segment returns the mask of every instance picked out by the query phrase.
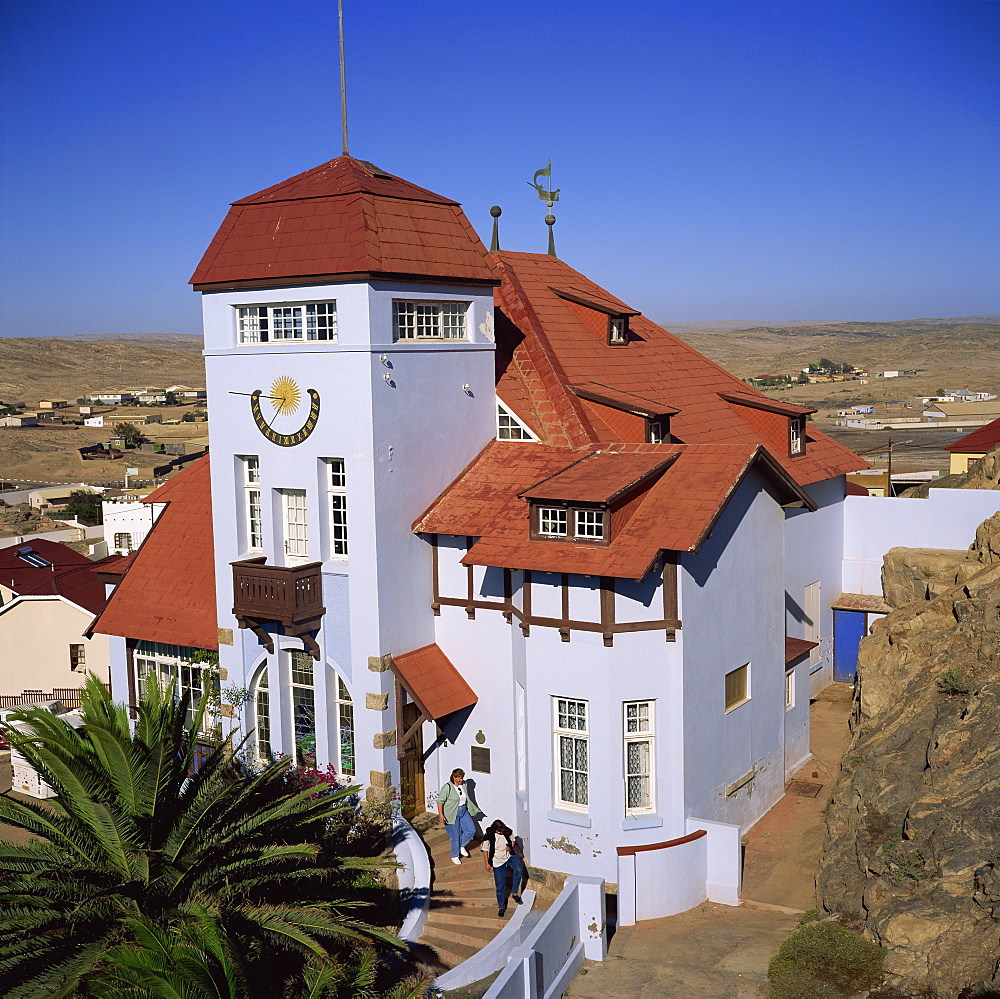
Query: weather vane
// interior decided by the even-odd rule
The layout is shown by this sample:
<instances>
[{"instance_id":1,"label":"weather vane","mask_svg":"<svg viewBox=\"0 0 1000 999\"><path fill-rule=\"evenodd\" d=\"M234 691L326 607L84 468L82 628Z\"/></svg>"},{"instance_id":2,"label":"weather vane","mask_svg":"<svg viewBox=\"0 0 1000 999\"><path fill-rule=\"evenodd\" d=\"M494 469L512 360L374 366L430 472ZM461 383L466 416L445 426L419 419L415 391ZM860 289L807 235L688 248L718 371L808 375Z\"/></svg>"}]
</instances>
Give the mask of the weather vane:
<instances>
[{"instance_id":1,"label":"weather vane","mask_svg":"<svg viewBox=\"0 0 1000 999\"><path fill-rule=\"evenodd\" d=\"M556 257L553 226L556 220L551 210L555 202L559 200L560 189L551 190L551 160L549 159L546 167L535 172L533 181L528 182L535 190L540 200L546 201L549 211L544 220L549 229L548 246L548 255ZM539 182L539 177L548 177L548 191Z\"/></svg>"}]
</instances>

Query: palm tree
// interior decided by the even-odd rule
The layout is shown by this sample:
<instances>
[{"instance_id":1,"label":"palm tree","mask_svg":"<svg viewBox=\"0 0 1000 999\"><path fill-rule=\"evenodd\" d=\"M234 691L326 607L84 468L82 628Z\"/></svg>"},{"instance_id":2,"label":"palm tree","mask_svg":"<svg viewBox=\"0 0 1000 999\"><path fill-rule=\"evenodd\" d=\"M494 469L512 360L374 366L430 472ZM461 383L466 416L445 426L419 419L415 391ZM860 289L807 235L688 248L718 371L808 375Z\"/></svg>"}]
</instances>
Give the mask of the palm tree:
<instances>
[{"instance_id":1,"label":"palm tree","mask_svg":"<svg viewBox=\"0 0 1000 999\"><path fill-rule=\"evenodd\" d=\"M8 739L58 794L51 804L27 803L0 796L0 820L34 835L24 846L0 841L0 994L11 999L100 995L252 996L281 994L274 984L301 981L316 968L356 967L363 948L401 946L396 937L361 920L365 904L357 886L372 883L379 860L345 856L343 830L350 826L352 787L318 796L314 788L294 790L286 779L287 760L253 773L239 773L230 741L222 744L205 760L195 753L204 700L188 721L188 702L150 684L139 704L133 733L125 706L113 703L103 684L91 675L84 688L81 727L75 728L40 707L26 707L9 717L27 731L7 728ZM112 993L109 977L131 952L133 959L191 971L201 962L214 991L157 989ZM177 959L161 957L173 947Z\"/></svg>"}]
</instances>

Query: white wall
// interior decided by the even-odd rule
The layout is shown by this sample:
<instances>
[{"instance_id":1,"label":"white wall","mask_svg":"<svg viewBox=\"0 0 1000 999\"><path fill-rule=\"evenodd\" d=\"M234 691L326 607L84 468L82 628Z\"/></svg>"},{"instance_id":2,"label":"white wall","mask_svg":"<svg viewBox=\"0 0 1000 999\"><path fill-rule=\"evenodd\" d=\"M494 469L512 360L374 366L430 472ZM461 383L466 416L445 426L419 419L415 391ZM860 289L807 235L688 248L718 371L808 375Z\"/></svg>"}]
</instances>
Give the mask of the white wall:
<instances>
[{"instance_id":1,"label":"white wall","mask_svg":"<svg viewBox=\"0 0 1000 999\"><path fill-rule=\"evenodd\" d=\"M166 506L162 503L145 503L137 501L122 502L116 501L103 501L102 506L105 538L109 554L126 554L137 549L145 539L159 515ZM131 547L115 548L115 538L118 533L126 533L130 535Z\"/></svg>"},{"instance_id":2,"label":"white wall","mask_svg":"<svg viewBox=\"0 0 1000 999\"><path fill-rule=\"evenodd\" d=\"M882 594L881 573L883 557L892 547L922 547L965 550L973 542L978 525L1000 510L1000 490L936 489L931 488L928 498L848 496L844 508L845 534L842 579L842 592Z\"/></svg>"},{"instance_id":3,"label":"white wall","mask_svg":"<svg viewBox=\"0 0 1000 999\"><path fill-rule=\"evenodd\" d=\"M682 611L684 654L684 803L686 815L740 826L745 830L784 794L784 569L782 553L783 512L759 474L751 473L736 491L698 554L683 556ZM750 698L727 712L725 708L725 674L749 662L750 666ZM753 770L757 775L737 792L726 796L726 787Z\"/></svg>"},{"instance_id":4,"label":"white wall","mask_svg":"<svg viewBox=\"0 0 1000 999\"><path fill-rule=\"evenodd\" d=\"M412 534L411 523L494 435L493 346L477 329L493 306L490 291L448 286L349 283L338 285L204 294L207 389L213 415L210 430L219 627L233 627L231 562L248 555L240 526L243 516L240 455L259 455L264 554L270 564L286 564L281 545L281 489L306 491L310 561L323 561L325 618L318 637L328 669L316 672L316 706L333 708L334 670L344 679L354 703L358 777L366 784L369 770L388 770L399 778L395 747L374 750L373 737L394 727L394 712L365 709L366 693L392 693L392 674L369 671L368 657L404 653L433 641L430 554L427 543ZM236 345L235 304L336 300L339 340ZM392 342L392 298L469 301L468 341L405 343ZM307 388L320 392L320 413L316 431L297 446L282 447L267 441L253 422L247 395L257 389L267 391L278 374L296 380L304 402L290 417L274 417L274 430L289 433L301 426L308 410ZM350 557L328 557L328 517L322 458L345 459ZM246 632L220 651L220 661L235 682L249 686L263 652L256 638ZM292 746L291 707L280 676L284 667L269 672L273 749L288 753ZM321 767L335 751L335 718L329 710L328 725L317 725L317 753ZM300 639L283 642L285 647L302 648Z\"/></svg>"}]
</instances>

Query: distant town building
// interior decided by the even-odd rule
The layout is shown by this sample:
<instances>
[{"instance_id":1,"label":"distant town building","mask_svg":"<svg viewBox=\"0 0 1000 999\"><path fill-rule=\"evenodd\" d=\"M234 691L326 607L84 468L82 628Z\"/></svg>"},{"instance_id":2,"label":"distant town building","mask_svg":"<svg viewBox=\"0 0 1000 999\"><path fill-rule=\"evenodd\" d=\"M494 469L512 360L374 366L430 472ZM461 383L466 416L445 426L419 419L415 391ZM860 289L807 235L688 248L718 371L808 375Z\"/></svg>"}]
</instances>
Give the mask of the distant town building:
<instances>
[{"instance_id":1,"label":"distant town building","mask_svg":"<svg viewBox=\"0 0 1000 999\"><path fill-rule=\"evenodd\" d=\"M17 415L0 417L0 426L11 428L29 427L38 425L38 417L34 414L21 414Z\"/></svg>"},{"instance_id":2,"label":"distant town building","mask_svg":"<svg viewBox=\"0 0 1000 999\"><path fill-rule=\"evenodd\" d=\"M102 506L105 533L106 555L127 555L138 549L165 507L162 503L147 503L137 499L103 501Z\"/></svg>"},{"instance_id":3,"label":"distant town building","mask_svg":"<svg viewBox=\"0 0 1000 999\"><path fill-rule=\"evenodd\" d=\"M1000 417L952 443L944 446L944 450L950 452L949 474L961 474L966 472L991 450L1000 444Z\"/></svg>"},{"instance_id":4,"label":"distant town building","mask_svg":"<svg viewBox=\"0 0 1000 999\"><path fill-rule=\"evenodd\" d=\"M92 394L87 397L91 402L96 402L113 405L121 405L133 401L134 397L131 392L108 392L106 393Z\"/></svg>"},{"instance_id":5,"label":"distant town building","mask_svg":"<svg viewBox=\"0 0 1000 999\"><path fill-rule=\"evenodd\" d=\"M1000 417L1000 402L981 401L977 402L935 403L931 404L921 414L926 418L933 421L942 421L973 424L978 422L984 424Z\"/></svg>"},{"instance_id":6,"label":"distant town building","mask_svg":"<svg viewBox=\"0 0 1000 999\"><path fill-rule=\"evenodd\" d=\"M105 607L105 584L97 575L107 562L94 562L64 544L37 538L26 544L0 548L0 695L36 695L47 700L61 689L71 691L80 687L91 670L106 683L109 679L109 641L106 635L83 636L95 616Z\"/></svg>"},{"instance_id":7,"label":"distant town building","mask_svg":"<svg viewBox=\"0 0 1000 999\"><path fill-rule=\"evenodd\" d=\"M69 402L65 400L41 400L38 405L39 410L54 410L69 407Z\"/></svg>"}]
</instances>

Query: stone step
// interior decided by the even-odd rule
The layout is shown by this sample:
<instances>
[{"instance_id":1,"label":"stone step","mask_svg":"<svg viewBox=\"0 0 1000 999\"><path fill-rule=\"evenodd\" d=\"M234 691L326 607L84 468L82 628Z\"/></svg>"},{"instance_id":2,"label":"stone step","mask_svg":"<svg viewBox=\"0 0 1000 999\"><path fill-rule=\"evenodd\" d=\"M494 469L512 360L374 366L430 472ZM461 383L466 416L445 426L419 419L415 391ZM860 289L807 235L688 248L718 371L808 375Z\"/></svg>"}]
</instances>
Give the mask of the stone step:
<instances>
[{"instance_id":1,"label":"stone step","mask_svg":"<svg viewBox=\"0 0 1000 999\"><path fill-rule=\"evenodd\" d=\"M495 891L491 888L478 893L472 889L468 889L455 893L439 891L432 892L430 900L430 907L443 909L452 908L457 909L467 907L475 908L486 907L495 907L496 903Z\"/></svg>"},{"instance_id":2,"label":"stone step","mask_svg":"<svg viewBox=\"0 0 1000 999\"><path fill-rule=\"evenodd\" d=\"M461 963L478 952L479 947L468 947L446 940L440 939L432 933L425 933L418 943L433 950L440 961L450 969Z\"/></svg>"},{"instance_id":3,"label":"stone step","mask_svg":"<svg viewBox=\"0 0 1000 999\"><path fill-rule=\"evenodd\" d=\"M491 934L497 933L502 927L506 917L501 918L496 915L497 910L495 900L491 910L480 910L480 912L492 912L492 915L474 914L468 911L442 910L431 909L426 924L428 928L435 927L455 928L462 927L474 927L489 930Z\"/></svg>"},{"instance_id":4,"label":"stone step","mask_svg":"<svg viewBox=\"0 0 1000 999\"><path fill-rule=\"evenodd\" d=\"M502 920L495 917L491 922L496 925L488 927L457 925L438 923L433 924L433 935L440 940L463 945L477 951L491 941L501 927ZM420 943L426 943L425 938L421 937Z\"/></svg>"},{"instance_id":5,"label":"stone step","mask_svg":"<svg viewBox=\"0 0 1000 999\"><path fill-rule=\"evenodd\" d=\"M489 888L493 883L491 878L476 874L472 875L444 877L434 877L433 882L434 890L455 892L461 890L476 890L484 888Z\"/></svg>"}]
</instances>

